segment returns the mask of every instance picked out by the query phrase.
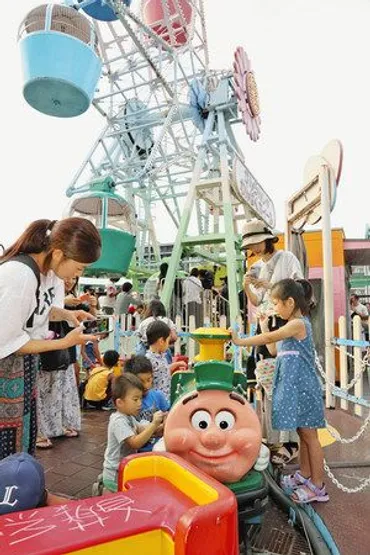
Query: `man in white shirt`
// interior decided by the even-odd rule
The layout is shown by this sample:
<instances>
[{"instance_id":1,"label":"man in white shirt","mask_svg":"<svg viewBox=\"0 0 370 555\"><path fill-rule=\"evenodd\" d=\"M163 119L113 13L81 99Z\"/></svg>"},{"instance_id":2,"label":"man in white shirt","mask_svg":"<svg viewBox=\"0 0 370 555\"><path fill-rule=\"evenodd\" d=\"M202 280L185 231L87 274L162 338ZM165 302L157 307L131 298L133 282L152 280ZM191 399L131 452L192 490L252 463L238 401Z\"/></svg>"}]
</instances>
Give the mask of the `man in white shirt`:
<instances>
[{"instance_id":1,"label":"man in white shirt","mask_svg":"<svg viewBox=\"0 0 370 555\"><path fill-rule=\"evenodd\" d=\"M357 294L352 294L350 298L351 317L352 319L355 315L359 315L361 319L363 330L366 336L368 330L368 323L369 313L368 309L365 305L361 303Z\"/></svg>"},{"instance_id":2,"label":"man in white shirt","mask_svg":"<svg viewBox=\"0 0 370 555\"><path fill-rule=\"evenodd\" d=\"M185 318L188 319L188 317L192 315L195 316L195 323L198 328L201 324L201 317L202 295L203 287L201 282L199 278L199 272L198 268L193 268L190 273L190 275L184 280L183 285L183 299L185 307Z\"/></svg>"},{"instance_id":3,"label":"man in white shirt","mask_svg":"<svg viewBox=\"0 0 370 555\"><path fill-rule=\"evenodd\" d=\"M113 285L108 285L106 289L106 295L102 296L99 298L99 302L100 308L104 314L111 315L113 315L116 302L116 296L117 292L115 286Z\"/></svg>"}]
</instances>

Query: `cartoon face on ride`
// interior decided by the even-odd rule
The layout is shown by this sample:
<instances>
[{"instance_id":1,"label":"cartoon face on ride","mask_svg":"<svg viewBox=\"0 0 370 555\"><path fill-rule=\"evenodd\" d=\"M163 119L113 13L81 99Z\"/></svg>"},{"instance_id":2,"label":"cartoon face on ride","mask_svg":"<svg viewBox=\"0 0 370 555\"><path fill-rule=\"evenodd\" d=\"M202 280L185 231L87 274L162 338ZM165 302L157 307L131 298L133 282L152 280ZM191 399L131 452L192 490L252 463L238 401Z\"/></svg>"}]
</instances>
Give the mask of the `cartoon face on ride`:
<instances>
[{"instance_id":1,"label":"cartoon face on ride","mask_svg":"<svg viewBox=\"0 0 370 555\"><path fill-rule=\"evenodd\" d=\"M252 467L257 459L261 444L261 427L256 414L245 398L223 377L224 382L210 383L208 377L198 372L196 389L180 397L170 410L166 422L164 433L164 438L167 450L182 457L219 481L228 483L239 481ZM218 363L218 368L221 364L225 369L225 363Z\"/></svg>"}]
</instances>

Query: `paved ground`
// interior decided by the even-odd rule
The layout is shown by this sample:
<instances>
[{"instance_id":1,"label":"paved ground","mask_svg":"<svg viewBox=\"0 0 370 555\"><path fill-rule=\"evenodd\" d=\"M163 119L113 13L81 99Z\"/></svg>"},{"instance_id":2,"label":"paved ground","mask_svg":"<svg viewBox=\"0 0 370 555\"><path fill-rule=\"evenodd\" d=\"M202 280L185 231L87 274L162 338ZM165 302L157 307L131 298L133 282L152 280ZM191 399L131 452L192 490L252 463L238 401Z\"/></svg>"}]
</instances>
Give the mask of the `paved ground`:
<instances>
[{"instance_id":1,"label":"paved ground","mask_svg":"<svg viewBox=\"0 0 370 555\"><path fill-rule=\"evenodd\" d=\"M370 511L370 486L360 493L344 493L327 479L327 485L331 499L328 504L321 504L315 508L327 525L340 549L341 555L370 555L370 529L369 525ZM325 448L325 456L330 468L330 463L367 463L367 467L345 467L332 470L334 475L341 483L350 488L357 488L365 478L370 478L370 431L368 428L358 441L346 445L335 443ZM363 422L360 418L346 414L340 410L328 411L327 417L329 422L336 427L342 436L348 438L356 434Z\"/></svg>"},{"instance_id":2,"label":"paved ground","mask_svg":"<svg viewBox=\"0 0 370 555\"><path fill-rule=\"evenodd\" d=\"M66 494L70 496L81 498L91 496L91 487L98 475L102 470L103 457L105 447L109 412L91 410L83 412L82 430L78 438L62 438L53 440L54 447L50 449L37 449L37 458L41 460L45 468L47 486L52 492Z\"/></svg>"},{"instance_id":3,"label":"paved ground","mask_svg":"<svg viewBox=\"0 0 370 555\"><path fill-rule=\"evenodd\" d=\"M91 496L91 486L101 471L106 439L107 422L111 413L91 410L83 413L83 430L78 438L61 438L54 441L54 448L47 450L37 450L37 456L45 466L47 486L51 491L79 498ZM345 494L328 481L327 483L331 498L330 503L315 507L323 518L338 545L341 555L370 555L370 529L369 525L370 503L370 487L364 493L354 494ZM349 445L333 444L325 449L325 456L329 462L343 462L370 461L370 431L366 431L361 440ZM337 410L327 412L328 420L346 437L352 436L359 428L362 423L360 419ZM366 468L345 468L333 470L337 478L342 482L351 487L357 486L363 478L370 476L370 466Z\"/></svg>"}]
</instances>

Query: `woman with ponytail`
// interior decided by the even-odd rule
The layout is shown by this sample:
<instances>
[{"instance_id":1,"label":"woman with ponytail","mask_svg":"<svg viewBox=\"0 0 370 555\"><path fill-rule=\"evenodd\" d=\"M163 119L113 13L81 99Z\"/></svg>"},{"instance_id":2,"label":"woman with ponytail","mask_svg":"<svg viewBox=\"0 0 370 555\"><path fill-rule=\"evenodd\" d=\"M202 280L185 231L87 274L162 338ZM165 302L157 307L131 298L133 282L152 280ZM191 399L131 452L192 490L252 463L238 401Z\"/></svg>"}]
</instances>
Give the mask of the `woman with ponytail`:
<instances>
[{"instance_id":1,"label":"woman with ponytail","mask_svg":"<svg viewBox=\"0 0 370 555\"><path fill-rule=\"evenodd\" d=\"M45 219L32 222L15 243L5 250L0 259L0 459L16 452L25 451L33 455L37 435L36 414L36 389L35 385L38 360L37 355L44 352L61 350L92 340L92 336L83 334L82 321L93 317L83 311L68 311L63 308L64 296L64 280L81 276L86 266L98 260L101 250L101 241L98 231L92 223L82 218L68 218L58 222ZM62 321L67 320L76 327L63 338L52 340L47 339L49 321Z\"/></svg>"}]
</instances>

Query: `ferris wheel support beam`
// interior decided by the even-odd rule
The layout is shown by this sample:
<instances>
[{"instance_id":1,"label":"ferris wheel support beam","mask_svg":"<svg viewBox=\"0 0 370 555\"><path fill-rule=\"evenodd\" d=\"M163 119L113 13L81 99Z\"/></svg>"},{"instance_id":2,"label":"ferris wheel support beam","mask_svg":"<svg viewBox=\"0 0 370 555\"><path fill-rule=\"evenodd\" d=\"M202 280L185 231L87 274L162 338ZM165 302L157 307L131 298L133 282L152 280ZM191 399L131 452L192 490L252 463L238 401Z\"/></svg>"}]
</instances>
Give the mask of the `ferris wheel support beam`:
<instances>
[{"instance_id":1,"label":"ferris wheel support beam","mask_svg":"<svg viewBox=\"0 0 370 555\"><path fill-rule=\"evenodd\" d=\"M82 193L90 190L88 185L80 186L79 185L78 190L75 186L78 180L89 163L92 168L95 174L96 170L91 160L91 157L105 132L105 128L100 135L97 141L96 141L91 149L89 154L79 168L76 173L73 179L71 184L66 191L66 196L71 197L77 190Z\"/></svg>"},{"instance_id":2,"label":"ferris wheel support beam","mask_svg":"<svg viewBox=\"0 0 370 555\"><path fill-rule=\"evenodd\" d=\"M208 53L203 0L187 0L191 14L183 6L183 0L157 0L163 9L162 23L169 32L165 35L159 34L156 22L146 13L147 21L139 12L135 13L120 0L102 0L102 4L110 6L117 15L117 22L94 21L94 25L98 39L98 49L103 65L102 75L93 102L94 107L105 117L107 124L74 177L67 196L89 193L96 183L108 177L113 180L117 191L137 215L137 243L140 262L146 262L150 252L150 261L159 260L159 246L155 236L156 218L148 218L155 204L161 205L160 217L166 217L170 227L178 228L182 219L182 205L188 193L203 133L194 124L194 106L189 103L188 92L195 78L208 90L208 79L213 76L215 84L219 78L208 72ZM209 134L205 160L200 168L199 179L209 173L209 151L214 149L212 129ZM207 203L200 212L204 232L208 234L213 215ZM213 252L210 246L201 249L205 258L216 260L218 252ZM187 41L178 39L178 22ZM97 0L87 0L80 8ZM173 15L174 7L178 15Z\"/></svg>"},{"instance_id":3,"label":"ferris wheel support beam","mask_svg":"<svg viewBox=\"0 0 370 555\"><path fill-rule=\"evenodd\" d=\"M166 278L161 296L161 300L168 309L169 306L176 274L182 254L183 248L182 242L187 232L190 220L192 208L196 197L196 188L199 182L206 153L208 139L211 134L215 120L215 112L213 109L208 115L201 145L200 145L197 158L188 193L183 210L182 218L180 222L167 273Z\"/></svg>"},{"instance_id":4,"label":"ferris wheel support beam","mask_svg":"<svg viewBox=\"0 0 370 555\"><path fill-rule=\"evenodd\" d=\"M170 173L168 166L168 164L166 164L166 174L167 172L168 181L171 185L170 184L170 189L173 196L173 200L174 202L177 220L177 223L175 223L177 229L179 224L180 218L180 210L178 202L178 199L175 193ZM158 188L158 191L160 191L160 188ZM165 204L166 208L168 207ZM163 198L162 196L162 200L164 200ZM165 156L165 154L162 155Z\"/></svg>"},{"instance_id":5,"label":"ferris wheel support beam","mask_svg":"<svg viewBox=\"0 0 370 555\"><path fill-rule=\"evenodd\" d=\"M225 231L225 241L227 268L230 314L230 320L235 323L239 314L239 306L237 282L237 272L236 261L237 255L235 247L235 238L236 232L230 188L230 179L227 148L227 136L226 132L224 111L221 108L217 110L220 142L220 156L221 184ZM234 229L234 235L230 232Z\"/></svg>"},{"instance_id":6,"label":"ferris wheel support beam","mask_svg":"<svg viewBox=\"0 0 370 555\"><path fill-rule=\"evenodd\" d=\"M215 264L225 264L225 259L219 256L215 253L211 253L208 251L204 249L198 247L193 249L193 253L199 256L203 259L207 260Z\"/></svg>"},{"instance_id":7,"label":"ferris wheel support beam","mask_svg":"<svg viewBox=\"0 0 370 555\"><path fill-rule=\"evenodd\" d=\"M145 249L147 243L149 246L149 251L152 247L154 256L156 262L159 263L161 258L160 251L160 247L156 235L152 216L149 203L144 203L145 225L141 225L142 229L141 240L138 245L138 248L136 254L137 262L140 268L143 268L145 265ZM149 238L149 242L145 241L145 237L148 232ZM150 257L150 251L147 256Z\"/></svg>"},{"instance_id":8,"label":"ferris wheel support beam","mask_svg":"<svg viewBox=\"0 0 370 555\"><path fill-rule=\"evenodd\" d=\"M243 153L239 147L236 140L234 133L232 129L232 126L229 120L225 121L226 132L228 143L229 149L242 159L244 159L244 157Z\"/></svg>"}]
</instances>

